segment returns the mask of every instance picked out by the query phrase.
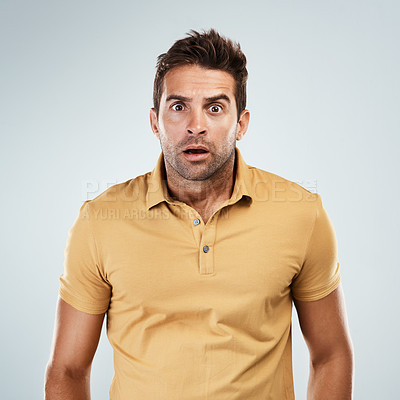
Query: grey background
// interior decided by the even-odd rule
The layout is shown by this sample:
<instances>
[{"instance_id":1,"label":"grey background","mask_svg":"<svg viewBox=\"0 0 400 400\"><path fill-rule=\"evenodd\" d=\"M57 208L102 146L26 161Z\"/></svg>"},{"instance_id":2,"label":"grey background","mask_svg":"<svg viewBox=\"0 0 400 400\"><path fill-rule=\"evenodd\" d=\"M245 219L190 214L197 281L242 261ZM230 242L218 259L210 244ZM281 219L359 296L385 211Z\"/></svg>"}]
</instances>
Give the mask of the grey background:
<instances>
[{"instance_id":1,"label":"grey background","mask_svg":"<svg viewBox=\"0 0 400 400\"><path fill-rule=\"evenodd\" d=\"M215 28L240 43L249 61L248 106L252 114L249 132L239 145L246 162L293 180L320 193L337 232L343 281L356 360L355 399L395 399L397 395L399 304L397 293L399 273L398 151L399 145L399 2L386 0L344 1L212 1L184 2L86 1L0 0L1 78L0 89L1 159L1 299L2 309L0 339L1 361L0 399L38 399L42 397L43 376L50 349L59 276L63 268L63 252L67 235L83 200L93 197L111 184L131 178L152 169L161 150L149 127L148 111L152 104L152 87L156 57L190 29ZM112 373L112 353L104 335L93 365L92 390L94 400L107 399ZM305 399L308 364L307 352L294 313L294 374L297 399Z\"/></svg>"}]
</instances>

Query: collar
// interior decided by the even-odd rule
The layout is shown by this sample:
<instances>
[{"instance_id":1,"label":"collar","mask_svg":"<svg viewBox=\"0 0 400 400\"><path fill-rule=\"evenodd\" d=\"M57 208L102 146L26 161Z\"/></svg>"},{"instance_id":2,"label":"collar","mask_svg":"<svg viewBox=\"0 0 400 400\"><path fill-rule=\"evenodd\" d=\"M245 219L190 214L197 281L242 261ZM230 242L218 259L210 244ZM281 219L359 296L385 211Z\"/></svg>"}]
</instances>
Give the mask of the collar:
<instances>
[{"instance_id":1,"label":"collar","mask_svg":"<svg viewBox=\"0 0 400 400\"><path fill-rule=\"evenodd\" d=\"M150 175L146 198L147 210L164 201L171 204L176 203L176 201L172 199L167 190L167 183L164 160L163 153L161 153L153 170ZM252 199L254 196L253 186L251 183L251 179L249 167L245 162L237 146L235 149L235 160L236 174L234 188L230 199L228 200L227 205L233 204L240 200L243 196Z\"/></svg>"}]
</instances>

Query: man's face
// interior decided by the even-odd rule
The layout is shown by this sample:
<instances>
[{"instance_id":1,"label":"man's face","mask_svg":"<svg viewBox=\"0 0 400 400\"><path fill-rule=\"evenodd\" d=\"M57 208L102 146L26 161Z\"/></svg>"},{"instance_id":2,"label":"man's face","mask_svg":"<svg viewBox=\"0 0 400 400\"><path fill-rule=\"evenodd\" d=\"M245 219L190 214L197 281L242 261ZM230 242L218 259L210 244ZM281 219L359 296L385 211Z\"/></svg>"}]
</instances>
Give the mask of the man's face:
<instances>
[{"instance_id":1,"label":"man's face","mask_svg":"<svg viewBox=\"0 0 400 400\"><path fill-rule=\"evenodd\" d=\"M247 111L242 112L241 120L237 121L237 113L235 97L235 81L231 74L220 70L207 69L194 65L174 67L168 71L164 79L164 86L161 98L158 119L154 109L151 110L151 125L154 133L159 139L167 167L171 167L183 178L187 180L207 180L223 167L234 155L236 143L244 134L247 128L249 116Z\"/></svg>"}]
</instances>

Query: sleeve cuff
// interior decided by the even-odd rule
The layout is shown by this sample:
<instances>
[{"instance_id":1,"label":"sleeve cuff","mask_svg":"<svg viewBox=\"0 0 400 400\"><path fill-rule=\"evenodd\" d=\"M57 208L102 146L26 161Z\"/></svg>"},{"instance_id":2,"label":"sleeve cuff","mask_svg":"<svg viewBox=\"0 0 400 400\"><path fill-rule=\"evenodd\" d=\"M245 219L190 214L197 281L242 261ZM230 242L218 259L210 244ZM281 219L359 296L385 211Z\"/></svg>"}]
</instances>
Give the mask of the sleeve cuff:
<instances>
[{"instance_id":1,"label":"sleeve cuff","mask_svg":"<svg viewBox=\"0 0 400 400\"><path fill-rule=\"evenodd\" d=\"M108 309L110 303L99 305L101 304L96 304L91 301L87 299L82 299L75 296L71 294L64 288L60 286L59 293L60 298L73 307L79 311L89 314L101 314L105 313Z\"/></svg>"},{"instance_id":2,"label":"sleeve cuff","mask_svg":"<svg viewBox=\"0 0 400 400\"><path fill-rule=\"evenodd\" d=\"M296 293L292 293L293 298L300 301L313 301L321 299L325 297L335 290L339 285L341 281L341 277L339 273L333 277L332 281L327 285L323 287L315 289L307 290L297 290Z\"/></svg>"}]
</instances>

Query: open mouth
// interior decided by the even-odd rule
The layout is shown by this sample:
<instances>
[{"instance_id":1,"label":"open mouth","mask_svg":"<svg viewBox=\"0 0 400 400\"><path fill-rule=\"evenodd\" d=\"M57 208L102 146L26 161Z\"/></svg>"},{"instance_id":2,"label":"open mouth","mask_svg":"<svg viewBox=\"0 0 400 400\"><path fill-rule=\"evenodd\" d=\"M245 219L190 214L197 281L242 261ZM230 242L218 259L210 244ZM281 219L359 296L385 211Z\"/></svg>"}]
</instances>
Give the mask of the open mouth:
<instances>
[{"instance_id":1,"label":"open mouth","mask_svg":"<svg viewBox=\"0 0 400 400\"><path fill-rule=\"evenodd\" d=\"M184 153L189 154L199 154L208 153L208 151L203 149L188 149L184 151Z\"/></svg>"},{"instance_id":2,"label":"open mouth","mask_svg":"<svg viewBox=\"0 0 400 400\"><path fill-rule=\"evenodd\" d=\"M183 151L185 159L191 162L201 162L208 158L209 154L210 154L208 150L205 148L189 148Z\"/></svg>"}]
</instances>

